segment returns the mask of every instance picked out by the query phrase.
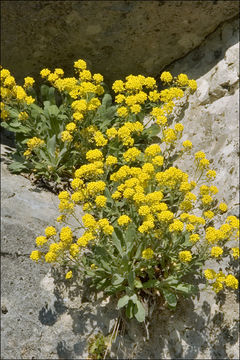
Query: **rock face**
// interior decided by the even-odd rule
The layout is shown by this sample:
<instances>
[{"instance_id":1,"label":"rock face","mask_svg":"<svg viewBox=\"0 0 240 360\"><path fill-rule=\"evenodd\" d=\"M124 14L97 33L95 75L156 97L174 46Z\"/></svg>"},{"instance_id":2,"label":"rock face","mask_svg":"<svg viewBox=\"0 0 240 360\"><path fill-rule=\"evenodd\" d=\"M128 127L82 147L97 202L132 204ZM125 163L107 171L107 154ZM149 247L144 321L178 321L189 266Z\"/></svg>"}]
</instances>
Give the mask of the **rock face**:
<instances>
[{"instance_id":1,"label":"rock face","mask_svg":"<svg viewBox=\"0 0 240 360\"><path fill-rule=\"evenodd\" d=\"M46 265L42 266L35 264L29 259L29 255L34 248L34 238L43 232L44 227L54 224L54 220L58 214L56 197L48 192L36 189L30 185L28 180L20 176L10 175L3 163L2 168L2 281L1 286L2 304L2 359L78 359L87 358L87 338L100 330L107 334L113 327L117 313L114 309L114 305L106 302L91 302L85 293L74 288L69 292L62 288L57 278ZM213 167L217 172L216 184L219 188L219 197L232 206L228 213L237 215L238 206L233 206L238 200L237 196L238 186L238 120L239 56L238 21L229 21L222 25L197 48L181 59L170 65L167 69L175 75L182 72L197 80L199 90L191 97L189 105L185 110L176 110L179 118L185 127L183 140L190 139L194 145L194 150L204 150ZM118 342L113 348L113 356L121 358L152 359L239 359L238 323L239 317L239 308L236 293L232 292L217 297L217 303L211 290L203 290L199 298L182 300L176 312L172 313L166 310L156 309L153 322L149 328L150 340L145 342L146 329L132 321L127 326L127 335L118 337ZM47 4L39 4L39 9L47 8ZM182 169L185 164L178 164Z\"/></svg>"},{"instance_id":2,"label":"rock face","mask_svg":"<svg viewBox=\"0 0 240 360\"><path fill-rule=\"evenodd\" d=\"M1 1L2 16L1 27L2 51L2 65L8 68L16 77L18 81L22 81L25 76L37 76L42 68L48 67L52 69L62 66L68 75L72 74L73 62L79 58L86 59L92 71L102 73L110 87L113 81L124 77L132 73L154 76L158 74L163 67L185 55L197 46L224 21L238 15L239 5L238 1L216 1L69 1L30 1Z\"/></svg>"},{"instance_id":3,"label":"rock face","mask_svg":"<svg viewBox=\"0 0 240 360\"><path fill-rule=\"evenodd\" d=\"M225 201L231 206L234 213L238 215L238 206L234 205L240 201L238 196L239 188L239 76L239 25L238 20L231 22L227 22L222 26L203 43L202 46L192 52L187 56L171 65L168 69L175 75L182 72L188 74L189 78L197 79L198 89L191 98L188 107L183 114L181 109L177 112L185 126L183 140L190 139L194 146L194 152L201 150L206 151L206 156L210 161L211 167L215 169L217 173L216 182L219 188L219 192L218 197Z\"/></svg>"}]
</instances>

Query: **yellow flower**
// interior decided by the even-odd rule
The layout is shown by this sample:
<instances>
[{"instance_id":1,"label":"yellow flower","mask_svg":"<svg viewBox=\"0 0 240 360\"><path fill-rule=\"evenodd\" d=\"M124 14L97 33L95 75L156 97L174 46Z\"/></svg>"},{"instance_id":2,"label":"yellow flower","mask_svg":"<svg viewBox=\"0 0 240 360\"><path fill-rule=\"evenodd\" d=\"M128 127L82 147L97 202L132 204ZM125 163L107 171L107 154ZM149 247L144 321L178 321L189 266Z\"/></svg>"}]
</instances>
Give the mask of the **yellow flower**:
<instances>
[{"instance_id":1,"label":"yellow flower","mask_svg":"<svg viewBox=\"0 0 240 360\"><path fill-rule=\"evenodd\" d=\"M77 178L76 178L72 180L71 185L72 189L76 190L76 189L80 188L83 184L83 181L81 179Z\"/></svg>"},{"instance_id":2,"label":"yellow flower","mask_svg":"<svg viewBox=\"0 0 240 360\"><path fill-rule=\"evenodd\" d=\"M95 202L98 207L104 207L106 204L107 198L104 196L100 195L96 197Z\"/></svg>"},{"instance_id":3,"label":"yellow flower","mask_svg":"<svg viewBox=\"0 0 240 360\"><path fill-rule=\"evenodd\" d=\"M26 96L25 99L24 99L27 105L30 105L35 102L35 99L31 96Z\"/></svg>"},{"instance_id":4,"label":"yellow flower","mask_svg":"<svg viewBox=\"0 0 240 360\"><path fill-rule=\"evenodd\" d=\"M119 225L122 226L128 225L131 221L131 220L127 215L123 215L119 217L118 220L117 219Z\"/></svg>"},{"instance_id":5,"label":"yellow flower","mask_svg":"<svg viewBox=\"0 0 240 360\"><path fill-rule=\"evenodd\" d=\"M149 206L140 206L139 210L138 211L139 215L144 216L148 215L149 213L150 215L150 210Z\"/></svg>"},{"instance_id":6,"label":"yellow flower","mask_svg":"<svg viewBox=\"0 0 240 360\"><path fill-rule=\"evenodd\" d=\"M29 157L31 154L31 150L27 149L23 154L25 157Z\"/></svg>"},{"instance_id":7,"label":"yellow flower","mask_svg":"<svg viewBox=\"0 0 240 360\"><path fill-rule=\"evenodd\" d=\"M18 116L19 120L24 121L28 119L28 114L24 111L25 112L20 112Z\"/></svg>"},{"instance_id":8,"label":"yellow flower","mask_svg":"<svg viewBox=\"0 0 240 360\"><path fill-rule=\"evenodd\" d=\"M51 73L49 69L46 68L42 70L41 71L40 73L41 77L46 78L47 78L50 73Z\"/></svg>"},{"instance_id":9,"label":"yellow flower","mask_svg":"<svg viewBox=\"0 0 240 360\"><path fill-rule=\"evenodd\" d=\"M0 73L0 77L2 81L4 79L9 76L10 76L10 71L6 69L1 69Z\"/></svg>"},{"instance_id":10,"label":"yellow flower","mask_svg":"<svg viewBox=\"0 0 240 360\"><path fill-rule=\"evenodd\" d=\"M171 225L170 223L169 230L170 232L179 231L181 232L182 230L183 232L184 224L179 220L174 219L173 223Z\"/></svg>"},{"instance_id":11,"label":"yellow flower","mask_svg":"<svg viewBox=\"0 0 240 360\"><path fill-rule=\"evenodd\" d=\"M225 212L229 209L228 208L227 204L223 203L220 203L219 206L219 210L224 213Z\"/></svg>"},{"instance_id":12,"label":"yellow flower","mask_svg":"<svg viewBox=\"0 0 240 360\"><path fill-rule=\"evenodd\" d=\"M90 214L86 214L82 217L83 225L88 228L93 228L95 227L97 223L93 216Z\"/></svg>"},{"instance_id":13,"label":"yellow flower","mask_svg":"<svg viewBox=\"0 0 240 360\"><path fill-rule=\"evenodd\" d=\"M79 70L85 70L87 66L87 65L85 61L81 59L78 59L80 60L74 62L74 68L78 69Z\"/></svg>"},{"instance_id":14,"label":"yellow flower","mask_svg":"<svg viewBox=\"0 0 240 360\"><path fill-rule=\"evenodd\" d=\"M171 211L165 210L167 211L162 211L162 212L157 214L158 220L164 222L168 222L172 220L174 216L174 215Z\"/></svg>"},{"instance_id":15,"label":"yellow flower","mask_svg":"<svg viewBox=\"0 0 240 360\"><path fill-rule=\"evenodd\" d=\"M68 192L66 191L61 191L58 196L59 200L62 200L66 199L66 200L70 198L70 196Z\"/></svg>"},{"instance_id":16,"label":"yellow flower","mask_svg":"<svg viewBox=\"0 0 240 360\"><path fill-rule=\"evenodd\" d=\"M88 242L87 243L90 241L95 239L95 236L91 231L87 230L82 236L80 239L77 240L84 239Z\"/></svg>"},{"instance_id":17,"label":"yellow flower","mask_svg":"<svg viewBox=\"0 0 240 360\"><path fill-rule=\"evenodd\" d=\"M128 162L132 162L136 160L136 159L140 154L142 152L135 147L131 147L133 148L129 148L123 155L124 159Z\"/></svg>"},{"instance_id":18,"label":"yellow flower","mask_svg":"<svg viewBox=\"0 0 240 360\"><path fill-rule=\"evenodd\" d=\"M93 75L93 79L97 84L103 82L103 80L104 80L102 75L98 73L97 73Z\"/></svg>"},{"instance_id":19,"label":"yellow flower","mask_svg":"<svg viewBox=\"0 0 240 360\"><path fill-rule=\"evenodd\" d=\"M238 220L236 216L228 216L226 221L231 225L229 226L231 226L236 229L240 228L239 227L239 218Z\"/></svg>"},{"instance_id":20,"label":"yellow flower","mask_svg":"<svg viewBox=\"0 0 240 360\"><path fill-rule=\"evenodd\" d=\"M184 125L180 123L177 123L177 125L176 123L174 127L177 132L182 132L184 129Z\"/></svg>"},{"instance_id":21,"label":"yellow flower","mask_svg":"<svg viewBox=\"0 0 240 360\"><path fill-rule=\"evenodd\" d=\"M69 122L66 126L66 130L69 132L72 132L76 130L76 124L72 122L70 124Z\"/></svg>"},{"instance_id":22,"label":"yellow flower","mask_svg":"<svg viewBox=\"0 0 240 360\"><path fill-rule=\"evenodd\" d=\"M32 138L27 141L27 147L28 145L29 150L33 150L33 149L43 145L44 144L44 140L42 140L36 137L34 137Z\"/></svg>"},{"instance_id":23,"label":"yellow flower","mask_svg":"<svg viewBox=\"0 0 240 360\"><path fill-rule=\"evenodd\" d=\"M76 256L79 252L79 246L75 243L70 246L70 251L69 249L70 254L73 258L76 257Z\"/></svg>"},{"instance_id":24,"label":"yellow flower","mask_svg":"<svg viewBox=\"0 0 240 360\"><path fill-rule=\"evenodd\" d=\"M38 236L35 241L37 246L40 247L38 246L42 246L49 240L44 236Z\"/></svg>"},{"instance_id":25,"label":"yellow flower","mask_svg":"<svg viewBox=\"0 0 240 360\"><path fill-rule=\"evenodd\" d=\"M54 73L55 74L59 76L63 76L64 74L64 73L63 69L59 68L55 68Z\"/></svg>"},{"instance_id":26,"label":"yellow flower","mask_svg":"<svg viewBox=\"0 0 240 360\"><path fill-rule=\"evenodd\" d=\"M233 253L232 252L232 256L236 259L240 258L239 257L239 249L240 248L236 247L231 249Z\"/></svg>"},{"instance_id":27,"label":"yellow flower","mask_svg":"<svg viewBox=\"0 0 240 360\"><path fill-rule=\"evenodd\" d=\"M193 243L197 243L195 242L199 241L200 237L199 234L191 234L189 240Z\"/></svg>"},{"instance_id":28,"label":"yellow flower","mask_svg":"<svg viewBox=\"0 0 240 360\"><path fill-rule=\"evenodd\" d=\"M179 254L179 258L181 262L190 262L192 259L192 255L190 251L180 251Z\"/></svg>"},{"instance_id":29,"label":"yellow flower","mask_svg":"<svg viewBox=\"0 0 240 360\"><path fill-rule=\"evenodd\" d=\"M122 92L125 90L124 84L122 80L117 80L113 83L112 88L113 89L115 93Z\"/></svg>"},{"instance_id":30,"label":"yellow flower","mask_svg":"<svg viewBox=\"0 0 240 360\"><path fill-rule=\"evenodd\" d=\"M201 200L204 205L207 205L211 203L213 199L212 198L210 195L204 195Z\"/></svg>"},{"instance_id":31,"label":"yellow flower","mask_svg":"<svg viewBox=\"0 0 240 360\"><path fill-rule=\"evenodd\" d=\"M195 159L201 159L205 158L206 155L205 154L203 151L198 151L200 152L195 153Z\"/></svg>"},{"instance_id":32,"label":"yellow flower","mask_svg":"<svg viewBox=\"0 0 240 360\"><path fill-rule=\"evenodd\" d=\"M219 280L215 281L212 285L212 289L217 293L223 289L223 285L222 282L221 282Z\"/></svg>"},{"instance_id":33,"label":"yellow flower","mask_svg":"<svg viewBox=\"0 0 240 360\"><path fill-rule=\"evenodd\" d=\"M65 277L67 279L68 279L72 278L73 274L72 275L72 271L68 271Z\"/></svg>"},{"instance_id":34,"label":"yellow flower","mask_svg":"<svg viewBox=\"0 0 240 360\"><path fill-rule=\"evenodd\" d=\"M123 197L127 199L132 197L135 193L134 189L130 188L126 188L128 189L125 189L123 193Z\"/></svg>"},{"instance_id":35,"label":"yellow flower","mask_svg":"<svg viewBox=\"0 0 240 360\"><path fill-rule=\"evenodd\" d=\"M195 230L195 226L191 224L187 224L186 227L186 231L191 232Z\"/></svg>"},{"instance_id":36,"label":"yellow flower","mask_svg":"<svg viewBox=\"0 0 240 360\"><path fill-rule=\"evenodd\" d=\"M24 78L24 88L32 87L35 81L32 77L28 77Z\"/></svg>"},{"instance_id":37,"label":"yellow flower","mask_svg":"<svg viewBox=\"0 0 240 360\"><path fill-rule=\"evenodd\" d=\"M128 113L128 111L126 107L122 106L121 108L120 106L117 110L117 114L121 117L127 117Z\"/></svg>"},{"instance_id":38,"label":"yellow flower","mask_svg":"<svg viewBox=\"0 0 240 360\"><path fill-rule=\"evenodd\" d=\"M212 194L217 194L219 190L218 189L216 186L210 186L209 190L210 188L210 192L214 193Z\"/></svg>"},{"instance_id":39,"label":"yellow flower","mask_svg":"<svg viewBox=\"0 0 240 360\"><path fill-rule=\"evenodd\" d=\"M211 256L218 258L219 257L223 254L223 249L221 247L215 246L217 247L213 247L211 250Z\"/></svg>"},{"instance_id":40,"label":"yellow flower","mask_svg":"<svg viewBox=\"0 0 240 360\"><path fill-rule=\"evenodd\" d=\"M132 113L137 114L141 111L141 106L139 104L135 104L131 106L130 109Z\"/></svg>"},{"instance_id":41,"label":"yellow flower","mask_svg":"<svg viewBox=\"0 0 240 360\"><path fill-rule=\"evenodd\" d=\"M206 169L208 167L210 163L208 162L210 161L205 158L204 158L202 159L201 159L199 163L199 167L202 169Z\"/></svg>"},{"instance_id":42,"label":"yellow flower","mask_svg":"<svg viewBox=\"0 0 240 360\"><path fill-rule=\"evenodd\" d=\"M206 174L206 176L210 179L212 179L213 177L213 180L216 176L216 171L214 170L208 170Z\"/></svg>"},{"instance_id":43,"label":"yellow flower","mask_svg":"<svg viewBox=\"0 0 240 360\"><path fill-rule=\"evenodd\" d=\"M156 156L152 159L152 163L156 166L162 166L164 161L164 157L159 155L157 156Z\"/></svg>"},{"instance_id":44,"label":"yellow flower","mask_svg":"<svg viewBox=\"0 0 240 360\"><path fill-rule=\"evenodd\" d=\"M103 160L103 156L102 152L98 149L93 149L95 150L89 150L86 154L86 159L90 162L97 161L101 161Z\"/></svg>"},{"instance_id":45,"label":"yellow flower","mask_svg":"<svg viewBox=\"0 0 240 360\"><path fill-rule=\"evenodd\" d=\"M73 202L77 202L76 203L84 200L84 195L82 191L77 191L71 195L71 199Z\"/></svg>"},{"instance_id":46,"label":"yellow flower","mask_svg":"<svg viewBox=\"0 0 240 360\"><path fill-rule=\"evenodd\" d=\"M15 85L15 79L14 77L10 75L11 76L8 76L6 77L4 82L3 84L6 88L7 86L11 87Z\"/></svg>"},{"instance_id":47,"label":"yellow flower","mask_svg":"<svg viewBox=\"0 0 240 360\"><path fill-rule=\"evenodd\" d=\"M232 275L227 275L225 279L225 282L227 286L232 288L234 289L238 289L238 280Z\"/></svg>"},{"instance_id":48,"label":"yellow flower","mask_svg":"<svg viewBox=\"0 0 240 360\"><path fill-rule=\"evenodd\" d=\"M177 82L180 86L184 86L189 84L189 80L186 74L181 74L183 73L179 74L177 78Z\"/></svg>"},{"instance_id":49,"label":"yellow flower","mask_svg":"<svg viewBox=\"0 0 240 360\"><path fill-rule=\"evenodd\" d=\"M32 260L37 262L41 257L42 253L40 251L36 250L34 250L34 252L33 250L30 256L30 257Z\"/></svg>"},{"instance_id":50,"label":"yellow flower","mask_svg":"<svg viewBox=\"0 0 240 360\"><path fill-rule=\"evenodd\" d=\"M163 131L164 138L163 136L163 141L167 143L173 143L177 138L176 133L173 129L169 128Z\"/></svg>"},{"instance_id":51,"label":"yellow flower","mask_svg":"<svg viewBox=\"0 0 240 360\"><path fill-rule=\"evenodd\" d=\"M61 215L57 217L56 221L60 223L64 220L65 216L63 215Z\"/></svg>"},{"instance_id":52,"label":"yellow flower","mask_svg":"<svg viewBox=\"0 0 240 360\"><path fill-rule=\"evenodd\" d=\"M80 71L79 76L82 81L87 81L91 80L91 78L92 76L90 71L88 70L82 70L84 71Z\"/></svg>"},{"instance_id":53,"label":"yellow flower","mask_svg":"<svg viewBox=\"0 0 240 360\"><path fill-rule=\"evenodd\" d=\"M61 140L64 142L70 142L74 139L73 138L69 131L65 131L61 132Z\"/></svg>"},{"instance_id":54,"label":"yellow flower","mask_svg":"<svg viewBox=\"0 0 240 360\"><path fill-rule=\"evenodd\" d=\"M16 86L14 89L16 94L16 98L19 100L24 100L22 99L26 98L27 95L24 89L20 86Z\"/></svg>"},{"instance_id":55,"label":"yellow flower","mask_svg":"<svg viewBox=\"0 0 240 360\"><path fill-rule=\"evenodd\" d=\"M165 83L170 83L173 79L173 78L170 72L166 72L166 71L162 73L160 77L161 81Z\"/></svg>"},{"instance_id":56,"label":"yellow flower","mask_svg":"<svg viewBox=\"0 0 240 360\"><path fill-rule=\"evenodd\" d=\"M188 140L187 140L182 143L182 144L185 149L191 149L192 147L192 142Z\"/></svg>"},{"instance_id":57,"label":"yellow flower","mask_svg":"<svg viewBox=\"0 0 240 360\"><path fill-rule=\"evenodd\" d=\"M214 212L213 212L209 210L204 212L204 216L209 219L212 219L214 216Z\"/></svg>"},{"instance_id":58,"label":"yellow flower","mask_svg":"<svg viewBox=\"0 0 240 360\"><path fill-rule=\"evenodd\" d=\"M55 252L51 251L49 251L45 256L45 261L48 263L52 263L56 261L57 259L57 254Z\"/></svg>"},{"instance_id":59,"label":"yellow flower","mask_svg":"<svg viewBox=\"0 0 240 360\"><path fill-rule=\"evenodd\" d=\"M71 228L67 226L68 227L63 227L60 232L60 240L64 243L68 244L72 242L72 240L73 236Z\"/></svg>"},{"instance_id":60,"label":"yellow flower","mask_svg":"<svg viewBox=\"0 0 240 360\"><path fill-rule=\"evenodd\" d=\"M52 226L50 226L46 228L45 231L46 236L49 237L56 235L56 229Z\"/></svg>"},{"instance_id":61,"label":"yellow flower","mask_svg":"<svg viewBox=\"0 0 240 360\"><path fill-rule=\"evenodd\" d=\"M58 79L58 75L53 73L50 73L47 78L48 81L52 83L53 83Z\"/></svg>"},{"instance_id":62,"label":"yellow flower","mask_svg":"<svg viewBox=\"0 0 240 360\"><path fill-rule=\"evenodd\" d=\"M99 131L97 131L94 135L94 139L96 143L97 146L101 147L106 145L108 141L108 140L104 138L103 134Z\"/></svg>"},{"instance_id":63,"label":"yellow flower","mask_svg":"<svg viewBox=\"0 0 240 360\"><path fill-rule=\"evenodd\" d=\"M160 153L161 153L161 149L159 145L157 144L153 144L149 146L145 149L145 151L144 152L147 157L154 157Z\"/></svg>"},{"instance_id":64,"label":"yellow flower","mask_svg":"<svg viewBox=\"0 0 240 360\"><path fill-rule=\"evenodd\" d=\"M149 215L145 218L148 219L148 216L150 216L150 219L143 222L141 226L139 226L138 231L141 233L147 232L152 229L153 229L155 225L154 226L154 221L152 220L154 220L151 215Z\"/></svg>"},{"instance_id":65,"label":"yellow flower","mask_svg":"<svg viewBox=\"0 0 240 360\"><path fill-rule=\"evenodd\" d=\"M189 80L188 83L188 85L193 92L196 91L197 87L197 82L194 80Z\"/></svg>"},{"instance_id":66,"label":"yellow flower","mask_svg":"<svg viewBox=\"0 0 240 360\"><path fill-rule=\"evenodd\" d=\"M150 248L148 248L142 251L142 258L147 259L145 260L149 260L152 259L154 255L154 251Z\"/></svg>"},{"instance_id":67,"label":"yellow flower","mask_svg":"<svg viewBox=\"0 0 240 360\"><path fill-rule=\"evenodd\" d=\"M114 156L109 155L108 157L107 155L106 161L106 165L109 166L117 164L117 160L118 161L116 157Z\"/></svg>"},{"instance_id":68,"label":"yellow flower","mask_svg":"<svg viewBox=\"0 0 240 360\"><path fill-rule=\"evenodd\" d=\"M212 269L206 269L205 271L204 269L204 274L207 280L211 280L215 279L217 275L216 272Z\"/></svg>"},{"instance_id":69,"label":"yellow flower","mask_svg":"<svg viewBox=\"0 0 240 360\"><path fill-rule=\"evenodd\" d=\"M112 128L107 129L106 134L109 139L115 138L117 136L118 132L116 128L112 127Z\"/></svg>"},{"instance_id":70,"label":"yellow flower","mask_svg":"<svg viewBox=\"0 0 240 360\"><path fill-rule=\"evenodd\" d=\"M122 194L118 191L115 191L112 195L111 197L116 200L121 198Z\"/></svg>"}]
</instances>

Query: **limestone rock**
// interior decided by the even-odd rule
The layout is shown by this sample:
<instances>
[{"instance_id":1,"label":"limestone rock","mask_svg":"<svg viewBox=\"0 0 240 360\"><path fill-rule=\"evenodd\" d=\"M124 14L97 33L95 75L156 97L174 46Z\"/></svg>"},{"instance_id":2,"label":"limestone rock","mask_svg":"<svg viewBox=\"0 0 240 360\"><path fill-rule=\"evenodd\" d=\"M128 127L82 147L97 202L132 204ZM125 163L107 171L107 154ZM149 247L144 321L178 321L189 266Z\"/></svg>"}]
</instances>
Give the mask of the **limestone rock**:
<instances>
[{"instance_id":1,"label":"limestone rock","mask_svg":"<svg viewBox=\"0 0 240 360\"><path fill-rule=\"evenodd\" d=\"M157 75L163 67L180 58L196 47L223 22L238 15L239 5L237 1L115 1L30 1L1 1L2 16L1 21L2 58L2 65L8 68L16 77L18 81L22 81L24 76L38 76L41 69L47 67L53 69L57 67L63 67L69 77L73 72L73 62L80 58L86 59L92 71L99 72L103 74L109 87L114 80L123 78L131 73L153 76Z\"/></svg>"},{"instance_id":2,"label":"limestone rock","mask_svg":"<svg viewBox=\"0 0 240 360\"><path fill-rule=\"evenodd\" d=\"M216 184L219 188L218 198L228 203L232 207L231 211L238 214L238 206L233 204L238 204L239 180L239 140L238 136L239 130L239 28L238 21L231 22L231 32L229 22L223 25L203 43L201 47L193 51L187 56L174 64L168 68L174 75L181 73L186 73L189 77L197 80L198 88L194 95L191 96L189 106L181 116L180 120L184 125L184 132L183 141L189 139L193 144L194 148L193 153L202 150L206 152L206 156L210 161L211 167L217 171ZM218 49L222 49L218 56L218 62L214 55ZM184 165L182 161L179 165L188 167L190 162ZM179 115L183 110L180 109L175 112ZM194 161L192 156L189 161ZM195 60L198 55L199 61ZM229 33L229 38L225 35ZM204 69L208 70L204 74Z\"/></svg>"},{"instance_id":3,"label":"limestone rock","mask_svg":"<svg viewBox=\"0 0 240 360\"><path fill-rule=\"evenodd\" d=\"M2 259L1 263L2 277L1 288L2 304L2 359L9 359L78 359L87 358L87 341L90 335L102 330L106 336L111 329L117 316L114 303L89 300L87 287L83 298L83 291L70 287L70 292L60 286L57 277L49 271L49 266L32 263L28 256L34 248L34 238L42 233L45 226L51 225L58 214L56 196L32 187L27 179L10 173L2 163ZM219 188L219 196L232 206L236 203L238 187L238 78L238 21L231 21L222 25L196 49L170 66L169 70L176 75L182 72L197 80L199 86L197 92L191 97L189 107L183 112L179 110L178 115L185 128L183 140L189 138L195 146L194 150L204 150L218 174L216 181ZM238 324L239 310L235 291L222 296L217 296L217 303L211 290L202 290L200 296L192 300L182 299L175 313L157 308L154 313L153 322L149 328L150 340L146 341L146 328L133 321L127 324L127 334L119 337L113 348L113 357L128 358L173 359L177 358L190 359L237 359L239 354ZM33 2L32 7L39 10L49 8L47 3ZM100 29L92 24L90 30L92 34L97 33ZM228 213L237 212L237 207L232 207ZM188 171L190 163L185 166ZM120 6L120 1L114 6Z\"/></svg>"}]
</instances>

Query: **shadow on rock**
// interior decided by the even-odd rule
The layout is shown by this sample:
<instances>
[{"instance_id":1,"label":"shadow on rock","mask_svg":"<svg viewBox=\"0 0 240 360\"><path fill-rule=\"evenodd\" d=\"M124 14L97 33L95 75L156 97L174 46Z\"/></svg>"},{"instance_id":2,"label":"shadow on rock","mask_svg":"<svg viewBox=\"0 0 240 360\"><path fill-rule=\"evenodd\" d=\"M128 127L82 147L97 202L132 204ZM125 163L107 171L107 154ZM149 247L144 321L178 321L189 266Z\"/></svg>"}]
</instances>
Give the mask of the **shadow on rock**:
<instances>
[{"instance_id":1,"label":"shadow on rock","mask_svg":"<svg viewBox=\"0 0 240 360\"><path fill-rule=\"evenodd\" d=\"M59 359L73 359L73 355L72 351L68 348L65 342L66 341L60 341L59 343L58 341L57 348L57 352Z\"/></svg>"},{"instance_id":2,"label":"shadow on rock","mask_svg":"<svg viewBox=\"0 0 240 360\"><path fill-rule=\"evenodd\" d=\"M39 312L39 321L44 325L49 326L53 326L56 322L58 319L58 317L67 311L67 307L64 305L63 300L59 294L57 290L55 290L54 293L56 297L56 300L55 300L53 305L53 309L49 308L47 302L45 305Z\"/></svg>"},{"instance_id":3,"label":"shadow on rock","mask_svg":"<svg viewBox=\"0 0 240 360\"><path fill-rule=\"evenodd\" d=\"M139 323L134 319L128 320L121 316L121 323L117 340L112 347L112 354L113 358L157 359L161 358L182 359L196 359L207 355L212 359L223 359L228 358L227 348L235 345L238 340L238 331L237 322L230 325L222 306L229 301L224 293L216 296L217 304L213 311L213 298L202 288L194 299L190 298L180 298L176 312L158 305L152 313L148 328L147 323ZM53 325L57 320L58 316L66 312L72 319L73 344L66 343L62 340L57 345L57 352L60 359L72 359L81 357L86 354L89 338L100 331L105 336L110 334L120 313L116 308L116 301L97 297L90 290L89 281L77 283L72 279L65 281L63 273L53 268L51 273L54 278L55 288L54 292L57 299L54 303L52 309L46 307L41 310L39 318L42 323L49 326ZM72 300L70 307L64 304L63 296ZM196 278L194 282L198 284L200 280ZM149 332L149 338L145 335Z\"/></svg>"}]
</instances>

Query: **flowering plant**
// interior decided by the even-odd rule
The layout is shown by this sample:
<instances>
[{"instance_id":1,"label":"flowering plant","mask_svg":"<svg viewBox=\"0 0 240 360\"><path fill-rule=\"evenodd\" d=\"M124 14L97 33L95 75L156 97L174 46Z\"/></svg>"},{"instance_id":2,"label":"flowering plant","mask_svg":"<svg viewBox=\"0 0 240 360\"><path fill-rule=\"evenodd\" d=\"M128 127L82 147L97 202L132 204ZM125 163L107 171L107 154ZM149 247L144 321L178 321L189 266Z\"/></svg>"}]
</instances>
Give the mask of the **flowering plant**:
<instances>
[{"instance_id":1,"label":"flowering plant","mask_svg":"<svg viewBox=\"0 0 240 360\"><path fill-rule=\"evenodd\" d=\"M218 262L225 256L239 257L238 247L229 248L229 241L236 238L238 234L239 220L234 216L228 216L219 228L215 226L228 209L225 203L219 203L215 196L219 190L212 184L217 172L210 168L210 163L202 150L195 153L195 173L192 179L176 165L179 157L186 157L192 152L192 143L188 140L181 143L183 124L175 122L172 127L168 127L168 119L175 105L173 100L183 97L185 89L196 90L196 82L183 73L173 79L170 73L164 72L161 76L162 82L167 85L172 84L170 88L158 91L154 79L131 75L126 78L126 83L118 79L113 85L116 97L118 119L104 132L97 131L94 136L95 148L86 151L86 163L75 170L74 177L71 183L72 191L64 191L59 194L59 210L61 214L56 221L65 225L58 232L53 225L45 229L45 235L36 237L36 244L40 250L34 250L31 255L32 260L62 265L66 272L66 280L80 275L91 279L91 285L94 290L116 297L118 301L118 309L125 308L127 317L136 319L140 322L144 321L148 311L147 305L149 299L162 299L168 307L175 309L179 296L191 296L197 292L197 287L194 283L194 277L205 277L216 293L225 287L234 289L238 288L238 281L234 275L203 268L206 261L212 257ZM72 229L68 222L71 215L79 224ZM80 218L75 214L78 206L82 207L85 214ZM146 116L155 123L149 127L144 120Z\"/></svg>"},{"instance_id":2,"label":"flowering plant","mask_svg":"<svg viewBox=\"0 0 240 360\"><path fill-rule=\"evenodd\" d=\"M9 167L12 172L34 172L36 177L40 177L48 182L52 180L59 183L64 179L68 179L72 177L74 169L85 162L85 152L93 147L91 139L96 128L105 129L114 116L115 108L112 104L111 96L104 89L103 78L101 74L92 74L86 67L85 61L79 60L74 63L76 77L66 78L62 69L58 68L52 73L48 69L44 69L40 72L41 76L49 85L44 84L38 89L34 89L35 80L31 77L25 77L23 86L17 85L14 78L7 69L1 69L1 116L3 120L1 125L8 130L15 133L16 143L16 150L12 157L13 161Z\"/></svg>"}]
</instances>

